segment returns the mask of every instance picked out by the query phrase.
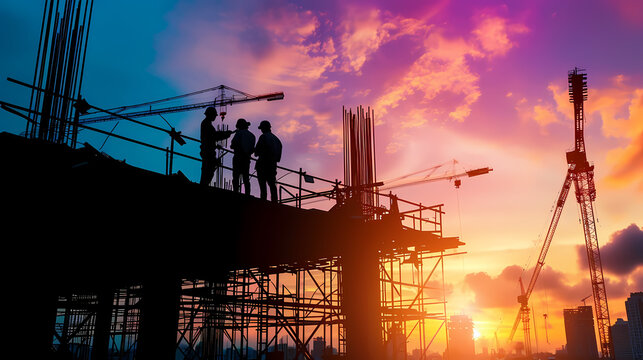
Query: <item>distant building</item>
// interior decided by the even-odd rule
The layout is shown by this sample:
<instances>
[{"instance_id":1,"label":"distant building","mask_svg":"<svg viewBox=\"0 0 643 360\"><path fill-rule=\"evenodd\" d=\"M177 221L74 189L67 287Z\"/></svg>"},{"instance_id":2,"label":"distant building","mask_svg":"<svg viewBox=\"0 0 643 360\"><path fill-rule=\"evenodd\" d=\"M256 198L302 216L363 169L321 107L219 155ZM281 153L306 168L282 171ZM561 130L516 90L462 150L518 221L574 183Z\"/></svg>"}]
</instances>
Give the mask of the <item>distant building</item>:
<instances>
[{"instance_id":1,"label":"distant building","mask_svg":"<svg viewBox=\"0 0 643 360\"><path fill-rule=\"evenodd\" d=\"M628 322L623 320L622 318L618 318L614 325L611 326L611 331L614 349L615 360L633 360L629 329Z\"/></svg>"},{"instance_id":2,"label":"distant building","mask_svg":"<svg viewBox=\"0 0 643 360\"><path fill-rule=\"evenodd\" d=\"M389 329L388 335L388 339L386 343L386 358L390 360L401 360L406 359L407 354L406 337L402 330L400 326L394 326Z\"/></svg>"},{"instance_id":3,"label":"distant building","mask_svg":"<svg viewBox=\"0 0 643 360\"><path fill-rule=\"evenodd\" d=\"M635 293L631 293L629 298L625 302L632 349L632 356L634 360L643 360L643 292L637 292Z\"/></svg>"},{"instance_id":4,"label":"distant building","mask_svg":"<svg viewBox=\"0 0 643 360\"><path fill-rule=\"evenodd\" d=\"M567 352L569 360L593 360L598 359L598 354L593 317L592 306L580 306L575 309L563 309L565 329L567 342Z\"/></svg>"},{"instance_id":5,"label":"distant building","mask_svg":"<svg viewBox=\"0 0 643 360\"><path fill-rule=\"evenodd\" d=\"M467 315L451 315L448 326L449 336L449 348L447 352L447 356L448 360L466 360L473 359L475 352L475 347L473 335L473 322Z\"/></svg>"},{"instance_id":6,"label":"distant building","mask_svg":"<svg viewBox=\"0 0 643 360\"><path fill-rule=\"evenodd\" d=\"M556 349L554 358L557 360L567 360L568 358L568 354L565 345L564 345L560 348L562 349Z\"/></svg>"},{"instance_id":7,"label":"distant building","mask_svg":"<svg viewBox=\"0 0 643 360\"><path fill-rule=\"evenodd\" d=\"M316 360L322 360L324 352L325 346L325 342L323 337L315 337L313 341L313 347L311 355Z\"/></svg>"}]
</instances>

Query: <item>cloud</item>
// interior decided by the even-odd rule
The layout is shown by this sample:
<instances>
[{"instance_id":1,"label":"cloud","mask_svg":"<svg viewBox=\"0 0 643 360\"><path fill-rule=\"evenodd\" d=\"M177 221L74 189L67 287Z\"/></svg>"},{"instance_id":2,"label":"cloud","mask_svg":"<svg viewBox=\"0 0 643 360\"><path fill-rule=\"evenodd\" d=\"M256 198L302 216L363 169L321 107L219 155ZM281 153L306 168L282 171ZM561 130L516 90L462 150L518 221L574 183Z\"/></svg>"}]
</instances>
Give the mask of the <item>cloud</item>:
<instances>
[{"instance_id":1,"label":"cloud","mask_svg":"<svg viewBox=\"0 0 643 360\"><path fill-rule=\"evenodd\" d=\"M643 192L643 89L635 89L630 99L628 107L628 112L629 118L610 118L604 119L603 129L609 126L609 133L618 136L629 138L630 142L624 147L613 149L607 154L607 161L612 167L606 179L607 184L614 187L622 187L638 181L638 190Z\"/></svg>"},{"instance_id":2,"label":"cloud","mask_svg":"<svg viewBox=\"0 0 643 360\"><path fill-rule=\"evenodd\" d=\"M470 107L481 95L478 84L479 76L470 71L467 61L467 57L480 57L484 55L476 48L462 38L450 39L433 32L425 41L426 50L424 54L417 59L400 81L376 100L374 107L383 118L389 110L397 108L403 102L416 93L422 95L422 102L424 103L435 98L441 93L447 92L461 96L460 103L449 112L449 116L458 121L464 120L470 113Z\"/></svg>"},{"instance_id":3,"label":"cloud","mask_svg":"<svg viewBox=\"0 0 643 360\"><path fill-rule=\"evenodd\" d=\"M561 123L560 117L557 112L553 104L539 99L537 104L534 105L529 103L526 98L522 98L516 102L515 109L520 119L524 122L534 122L539 126L541 133L546 134L547 132L547 127L552 124L556 124Z\"/></svg>"},{"instance_id":4,"label":"cloud","mask_svg":"<svg viewBox=\"0 0 643 360\"><path fill-rule=\"evenodd\" d=\"M406 18L385 13L377 9L354 9L349 7L345 12L348 14L353 14L359 12L361 16L347 16L341 23L340 30L342 34L340 38L340 48L342 53L342 57L347 60L343 70L347 72L351 71L359 73L362 67L369 57L383 45L404 36L417 34L426 32L430 27L422 21L411 18Z\"/></svg>"},{"instance_id":5,"label":"cloud","mask_svg":"<svg viewBox=\"0 0 643 360\"><path fill-rule=\"evenodd\" d=\"M510 39L513 35L529 31L524 25L517 23L510 23L506 18L484 14L477 17L478 24L469 37L447 37L439 27L432 27L431 32L424 41L424 50L401 79L377 99L374 106L381 116L385 116L390 110L398 108L402 103L408 102L412 99L423 104L428 104L442 94L448 94L454 98L440 105L446 117L460 123L470 116L472 106L480 97L479 76L470 69L470 61L477 59L490 58L506 54L516 43Z\"/></svg>"},{"instance_id":6,"label":"cloud","mask_svg":"<svg viewBox=\"0 0 643 360\"><path fill-rule=\"evenodd\" d=\"M517 290L518 280L523 270L517 265L507 266L497 277L492 277L485 272L480 272L467 274L464 279L465 283L475 293L475 302L479 308L496 308L513 307L517 305Z\"/></svg>"},{"instance_id":7,"label":"cloud","mask_svg":"<svg viewBox=\"0 0 643 360\"><path fill-rule=\"evenodd\" d=\"M482 308L495 308L518 307L517 298L520 290L518 280L522 274L523 284L526 288L533 272L533 267L524 273L519 265L512 265L504 268L498 276L493 277L484 272L466 274L464 281L466 285L474 292L476 305ZM577 304L581 298L593 293L589 278L574 282L576 279L570 279L567 273L545 266L540 273L533 291L532 295L539 292L545 292L550 299L565 304ZM606 279L607 287L616 298L624 295L628 282L624 279L616 280Z\"/></svg>"},{"instance_id":8,"label":"cloud","mask_svg":"<svg viewBox=\"0 0 643 360\"><path fill-rule=\"evenodd\" d=\"M611 6L616 9L621 17L631 24L639 27L643 25L643 2L638 1L624 0L615 0L610 2Z\"/></svg>"},{"instance_id":9,"label":"cloud","mask_svg":"<svg viewBox=\"0 0 643 360\"><path fill-rule=\"evenodd\" d=\"M632 280L630 288L632 289L632 292L637 291L641 291L642 288L643 290L643 268L640 268L632 274L631 279Z\"/></svg>"},{"instance_id":10,"label":"cloud","mask_svg":"<svg viewBox=\"0 0 643 360\"><path fill-rule=\"evenodd\" d=\"M330 36L318 36L321 23L319 16L311 11L302 9L289 4L281 6L266 6L262 4L256 4L248 9L229 4L215 10L211 4L204 3L197 6L180 7L173 15L175 31L168 35L165 42L158 44L160 50L168 54L163 61L163 71L186 67L195 73L215 78L228 77L236 82L251 81L255 84L287 86L310 86L311 81L318 79L331 68L336 57L334 43Z\"/></svg>"},{"instance_id":11,"label":"cloud","mask_svg":"<svg viewBox=\"0 0 643 360\"><path fill-rule=\"evenodd\" d=\"M535 105L533 108L533 120L537 123L542 127L545 127L550 124L559 122L559 121L551 106L548 104L543 105Z\"/></svg>"},{"instance_id":12,"label":"cloud","mask_svg":"<svg viewBox=\"0 0 643 360\"><path fill-rule=\"evenodd\" d=\"M317 94L325 94L331 91L332 90L339 88L339 81L330 81L332 82L327 82L322 85L319 89L314 92Z\"/></svg>"},{"instance_id":13,"label":"cloud","mask_svg":"<svg viewBox=\"0 0 643 360\"><path fill-rule=\"evenodd\" d=\"M507 19L497 16L491 16L487 14L481 14L477 27L472 32L480 44L483 50L491 56L504 55L513 47L517 44L510 39L510 35L524 33L529 30L525 25L517 23L513 24L509 24Z\"/></svg>"},{"instance_id":14,"label":"cloud","mask_svg":"<svg viewBox=\"0 0 643 360\"><path fill-rule=\"evenodd\" d=\"M601 261L603 266L603 270L610 273L627 277L631 273L639 267L643 265L643 229L638 227L635 223L627 227L627 228L617 231L610 236L610 241L600 248ZM577 253L580 266L584 269L588 268L586 248L583 244L577 247Z\"/></svg>"},{"instance_id":15,"label":"cloud","mask_svg":"<svg viewBox=\"0 0 643 360\"><path fill-rule=\"evenodd\" d=\"M278 133L282 135L287 138L291 137L298 134L309 131L311 128L311 126L298 121L293 119L287 121L280 124L278 128Z\"/></svg>"}]
</instances>

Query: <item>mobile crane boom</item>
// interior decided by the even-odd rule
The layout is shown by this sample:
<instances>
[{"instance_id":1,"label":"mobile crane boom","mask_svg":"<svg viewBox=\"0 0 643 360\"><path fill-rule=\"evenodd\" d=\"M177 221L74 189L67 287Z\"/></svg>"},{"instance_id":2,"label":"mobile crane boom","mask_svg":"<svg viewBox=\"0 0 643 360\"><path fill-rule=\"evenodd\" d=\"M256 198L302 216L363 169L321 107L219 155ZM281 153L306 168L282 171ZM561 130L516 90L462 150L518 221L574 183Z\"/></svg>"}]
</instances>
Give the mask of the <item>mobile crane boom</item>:
<instances>
[{"instance_id":1,"label":"mobile crane boom","mask_svg":"<svg viewBox=\"0 0 643 360\"><path fill-rule=\"evenodd\" d=\"M550 224L540 252L539 257L526 290L524 290L518 298L520 305L520 309L514 323L509 337L509 341L513 340L516 331L519 323L522 319L525 338L525 348L529 355L532 349L526 344L530 343L529 338L529 299L543 266L562 212L563 208L571 186L572 178L571 171L568 171L561 190L556 200L556 204ZM522 279L520 281L522 288Z\"/></svg>"}]
</instances>

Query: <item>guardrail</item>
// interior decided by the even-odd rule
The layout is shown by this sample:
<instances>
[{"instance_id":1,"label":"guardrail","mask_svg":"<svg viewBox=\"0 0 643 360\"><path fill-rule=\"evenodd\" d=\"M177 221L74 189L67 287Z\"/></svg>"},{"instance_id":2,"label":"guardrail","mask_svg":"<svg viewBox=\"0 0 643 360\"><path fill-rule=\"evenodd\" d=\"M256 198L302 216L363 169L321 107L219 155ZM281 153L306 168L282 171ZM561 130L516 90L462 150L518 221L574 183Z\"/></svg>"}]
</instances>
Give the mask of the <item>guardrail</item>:
<instances>
[{"instance_id":1,"label":"guardrail","mask_svg":"<svg viewBox=\"0 0 643 360\"><path fill-rule=\"evenodd\" d=\"M347 186L337 179L331 180L309 174L301 168L296 170L281 166L277 166L278 171L285 172L276 182L279 187L279 202L283 204L293 204L298 208L302 208L304 200L319 199L319 198L334 199L339 203L353 196L361 196L365 194L372 197L370 204L362 204L366 220L377 220L391 211L391 206L397 206L404 225L409 228L424 231L430 231L442 236L442 208L443 204L427 206L407 200L401 199L392 193L381 193L376 190L382 183L365 185L358 187ZM165 148L127 137L93 127L69 119L55 119L61 122L65 122L73 127L82 128L153 149L164 153L166 157L166 175L174 173L173 165L175 156L200 162L201 158L175 151L174 143L185 144L187 140L201 144L200 140L183 134L170 126L169 130L140 121L91 105L81 98L75 99L52 93L46 90L14 79L8 78L11 82L56 96L72 102L77 111L81 113L91 109L167 134L171 138L170 146ZM0 101L1 108L32 123L36 123L30 116L36 115L41 116L40 112L5 102ZM328 185L328 190L314 190L303 185L317 182ZM297 185L278 180L290 174L297 174ZM227 154L234 154L233 150L220 146L220 159ZM231 172L232 168L221 163L219 171L225 170ZM388 209L379 203L388 201L390 205ZM251 157L251 162L256 162L257 158ZM249 176L256 178L254 173Z\"/></svg>"}]
</instances>

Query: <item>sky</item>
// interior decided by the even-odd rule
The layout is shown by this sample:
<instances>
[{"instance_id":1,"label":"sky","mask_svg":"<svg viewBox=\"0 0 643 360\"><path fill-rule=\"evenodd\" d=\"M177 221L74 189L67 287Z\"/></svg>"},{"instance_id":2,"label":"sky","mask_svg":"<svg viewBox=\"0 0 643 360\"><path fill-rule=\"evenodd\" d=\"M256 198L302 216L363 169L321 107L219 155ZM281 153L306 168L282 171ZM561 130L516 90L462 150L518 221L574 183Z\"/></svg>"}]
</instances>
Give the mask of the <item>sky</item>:
<instances>
[{"instance_id":1,"label":"sky","mask_svg":"<svg viewBox=\"0 0 643 360\"><path fill-rule=\"evenodd\" d=\"M492 342L495 330L501 340L507 337L517 312L518 276L527 283L566 173L565 152L573 148L573 112L567 93L567 72L577 66L588 73L585 138L588 157L595 166L597 194L595 209L612 323L625 316L624 302L630 292L643 291L643 45L643 3L636 0L548 1L277 1L242 1L230 2L195 0L95 1L82 92L91 104L107 108L165 98L223 84L254 95L283 90L285 100L229 106L225 123L232 127L237 118L247 118L254 133L260 120L268 119L285 146L281 165L333 180L343 178L342 131L342 108L370 107L374 111L377 178L382 181L457 160L457 169L494 168L490 174L463 180L459 190L448 180L393 189L400 197L425 204L444 204L444 234L461 237L467 254L449 257L445 262L449 292L447 314L470 314L480 335L479 345ZM578 205L570 194L532 299L541 350L552 351L565 343L562 309L577 306L591 291ZM6 35L0 38L0 100L27 105L30 92L4 80L8 77L29 81L33 76L43 1L0 2L0 22ZM83 131L80 140L131 164L163 173L166 156ZM165 115L174 128L197 138L201 111ZM166 148L169 138L120 121L116 131ZM26 128L22 119L0 111L0 130L19 134ZM192 161L178 159L174 166L197 182L200 168ZM548 313L548 345L543 339L543 313ZM187 147L179 150L197 157L198 150ZM153 118L150 123L165 127L163 119ZM316 202L307 206L328 207L328 202ZM109 131L114 122L96 125Z\"/></svg>"}]
</instances>

